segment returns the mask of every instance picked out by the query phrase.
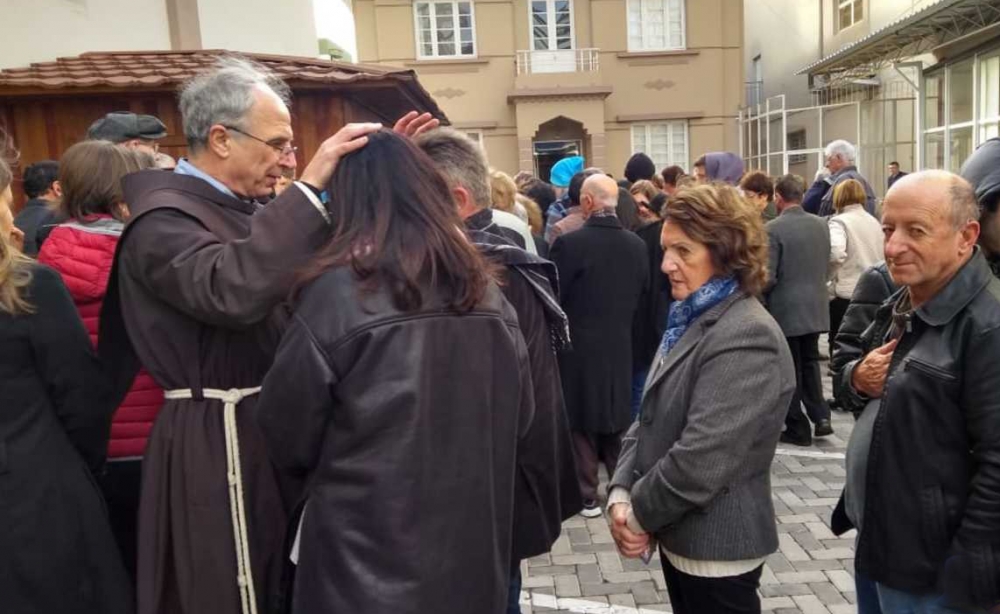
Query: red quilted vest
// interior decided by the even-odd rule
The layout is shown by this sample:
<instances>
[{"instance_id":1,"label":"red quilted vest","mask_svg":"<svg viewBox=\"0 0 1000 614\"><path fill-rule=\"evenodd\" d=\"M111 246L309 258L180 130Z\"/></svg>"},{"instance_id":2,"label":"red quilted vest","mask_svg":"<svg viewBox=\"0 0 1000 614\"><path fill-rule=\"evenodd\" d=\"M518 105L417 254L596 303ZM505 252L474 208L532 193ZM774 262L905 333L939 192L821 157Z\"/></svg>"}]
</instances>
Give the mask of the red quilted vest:
<instances>
[{"instance_id":1,"label":"red quilted vest","mask_svg":"<svg viewBox=\"0 0 1000 614\"><path fill-rule=\"evenodd\" d=\"M63 224L52 230L38 255L38 260L59 272L73 299L93 343L97 344L100 314L114 257L115 249L124 225L108 215L90 217L85 222L73 221ZM137 376L123 402L113 417L108 455L110 459L140 457L144 454L148 438L157 414L163 403L163 392L144 369Z\"/></svg>"}]
</instances>

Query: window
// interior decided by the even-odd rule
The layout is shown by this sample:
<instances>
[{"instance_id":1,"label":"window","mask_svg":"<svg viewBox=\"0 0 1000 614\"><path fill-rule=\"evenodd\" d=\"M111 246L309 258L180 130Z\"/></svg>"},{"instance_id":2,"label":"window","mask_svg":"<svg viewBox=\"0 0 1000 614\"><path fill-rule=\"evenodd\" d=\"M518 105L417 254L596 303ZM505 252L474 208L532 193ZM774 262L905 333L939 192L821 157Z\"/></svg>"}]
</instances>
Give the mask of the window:
<instances>
[{"instance_id":1,"label":"window","mask_svg":"<svg viewBox=\"0 0 1000 614\"><path fill-rule=\"evenodd\" d=\"M805 128L787 133L787 149L790 151L807 150L807 137ZM803 153L799 154L789 154L789 164L803 164L807 162L807 154Z\"/></svg>"},{"instance_id":2,"label":"window","mask_svg":"<svg viewBox=\"0 0 1000 614\"><path fill-rule=\"evenodd\" d=\"M863 6L864 0L836 0L838 8L838 31L846 29L861 21L864 16L863 12L864 10Z\"/></svg>"},{"instance_id":3,"label":"window","mask_svg":"<svg viewBox=\"0 0 1000 614\"><path fill-rule=\"evenodd\" d=\"M921 167L958 171L977 146L987 139L1000 134L1000 57L994 52L951 64L924 77L923 97L924 131L924 146Z\"/></svg>"},{"instance_id":4,"label":"window","mask_svg":"<svg viewBox=\"0 0 1000 614\"><path fill-rule=\"evenodd\" d=\"M632 129L632 153L642 152L649 156L654 162L658 169L673 165L678 165L688 170L688 127L686 121L669 122L646 124L633 124Z\"/></svg>"},{"instance_id":5,"label":"window","mask_svg":"<svg viewBox=\"0 0 1000 614\"><path fill-rule=\"evenodd\" d=\"M434 2L415 2L415 25L417 33L418 58L474 57L476 54L474 28L474 16L472 2L434 1Z\"/></svg>"},{"instance_id":6,"label":"window","mask_svg":"<svg viewBox=\"0 0 1000 614\"><path fill-rule=\"evenodd\" d=\"M483 136L482 132L477 130L467 131L465 133L469 138L471 140L482 148L483 146Z\"/></svg>"},{"instance_id":7,"label":"window","mask_svg":"<svg viewBox=\"0 0 1000 614\"><path fill-rule=\"evenodd\" d=\"M531 30L533 44L532 49L538 51L570 50L574 48L573 39L573 17L571 0L532 0L530 4Z\"/></svg>"},{"instance_id":8,"label":"window","mask_svg":"<svg viewBox=\"0 0 1000 614\"><path fill-rule=\"evenodd\" d=\"M627 6L628 16L628 47L630 51L652 51L684 49L686 44L685 37L685 0L628 0Z\"/></svg>"}]
</instances>

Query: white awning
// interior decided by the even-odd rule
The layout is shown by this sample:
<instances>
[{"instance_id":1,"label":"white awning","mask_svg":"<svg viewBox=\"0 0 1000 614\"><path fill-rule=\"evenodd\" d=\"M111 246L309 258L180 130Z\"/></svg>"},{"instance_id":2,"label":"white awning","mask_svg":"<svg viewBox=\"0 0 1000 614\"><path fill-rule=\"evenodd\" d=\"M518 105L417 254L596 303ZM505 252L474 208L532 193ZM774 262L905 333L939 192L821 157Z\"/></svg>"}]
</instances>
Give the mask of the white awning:
<instances>
[{"instance_id":1,"label":"white awning","mask_svg":"<svg viewBox=\"0 0 1000 614\"><path fill-rule=\"evenodd\" d=\"M827 82L840 79L861 77L873 74L883 67L930 51L947 43L1000 23L1000 0L937 0L918 10L906 15L853 43L846 45L828 56L798 71L797 75L823 76Z\"/></svg>"}]
</instances>

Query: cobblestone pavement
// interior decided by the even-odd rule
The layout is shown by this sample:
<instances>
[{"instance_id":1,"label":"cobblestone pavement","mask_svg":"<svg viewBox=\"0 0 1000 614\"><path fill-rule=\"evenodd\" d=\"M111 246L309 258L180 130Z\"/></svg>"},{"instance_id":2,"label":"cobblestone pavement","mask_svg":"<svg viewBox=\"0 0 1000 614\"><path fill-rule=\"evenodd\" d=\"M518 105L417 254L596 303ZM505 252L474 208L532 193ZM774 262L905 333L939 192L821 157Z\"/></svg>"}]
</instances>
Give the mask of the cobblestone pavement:
<instances>
[{"instance_id":1,"label":"cobblestone pavement","mask_svg":"<svg viewBox=\"0 0 1000 614\"><path fill-rule=\"evenodd\" d=\"M833 412L834 436L816 440L811 448L802 448L780 444L772 469L773 499L778 521L779 551L769 557L763 571L760 590L763 610L780 614L843 614L856 612L853 576L854 531L838 539L829 531L830 517L844 483L844 453L854 420L849 414ZM639 560L624 559L617 553L605 518L587 519L577 516L564 522L562 534L550 553L523 562L522 614L549 612L600 614L658 614L671 611L658 557L647 566ZM830 381L825 378L824 387L829 399Z\"/></svg>"}]
</instances>

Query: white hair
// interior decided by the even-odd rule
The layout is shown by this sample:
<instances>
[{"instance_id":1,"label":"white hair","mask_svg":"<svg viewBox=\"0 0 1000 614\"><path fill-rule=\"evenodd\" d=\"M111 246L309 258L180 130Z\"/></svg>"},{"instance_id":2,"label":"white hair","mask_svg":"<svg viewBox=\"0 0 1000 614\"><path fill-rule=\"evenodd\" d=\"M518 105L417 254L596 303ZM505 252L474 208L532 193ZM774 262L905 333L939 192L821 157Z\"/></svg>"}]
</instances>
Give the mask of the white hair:
<instances>
[{"instance_id":1,"label":"white hair","mask_svg":"<svg viewBox=\"0 0 1000 614\"><path fill-rule=\"evenodd\" d=\"M826 157L838 156L847 162L853 163L856 159L856 149L854 145L845 140L836 140L829 143L826 147L824 152Z\"/></svg>"},{"instance_id":2,"label":"white hair","mask_svg":"<svg viewBox=\"0 0 1000 614\"><path fill-rule=\"evenodd\" d=\"M275 93L287 107L290 103L290 90L284 82L264 67L237 57L224 57L219 60L213 68L194 77L184 85L181 91L179 104L183 123L185 137L191 150L201 149L207 144L211 127L217 124L245 129L244 121L255 101L255 93L262 87Z\"/></svg>"}]
</instances>

